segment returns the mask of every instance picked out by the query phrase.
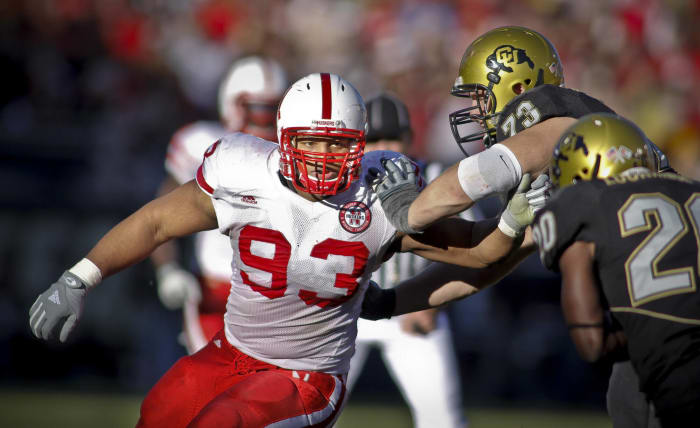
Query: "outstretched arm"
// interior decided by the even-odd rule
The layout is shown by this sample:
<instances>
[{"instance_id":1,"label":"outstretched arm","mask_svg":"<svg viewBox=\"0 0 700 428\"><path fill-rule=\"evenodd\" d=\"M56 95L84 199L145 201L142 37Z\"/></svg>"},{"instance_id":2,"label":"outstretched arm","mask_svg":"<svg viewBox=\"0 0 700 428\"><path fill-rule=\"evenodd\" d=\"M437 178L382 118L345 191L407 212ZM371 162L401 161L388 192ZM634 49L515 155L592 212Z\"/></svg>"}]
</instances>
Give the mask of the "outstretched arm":
<instances>
[{"instance_id":1,"label":"outstretched arm","mask_svg":"<svg viewBox=\"0 0 700 428\"><path fill-rule=\"evenodd\" d=\"M401 238L400 252L411 252L432 261L451 264L471 268L484 268L503 259L521 243L517 237L508 236L497 227L498 219L490 219L477 222L473 222L454 217L438 221L422 234L406 235Z\"/></svg>"},{"instance_id":2,"label":"outstretched arm","mask_svg":"<svg viewBox=\"0 0 700 428\"><path fill-rule=\"evenodd\" d=\"M529 173L535 178L548 167L553 149L559 137L576 119L566 117L556 117L548 119L529 128L480 153L465 159L449 168L440 176L426 187L409 207L406 222L410 231L421 231L439 219L451 216L467 209L476 201L495 194L507 192L518 184L523 174Z\"/></svg>"},{"instance_id":3,"label":"outstretched arm","mask_svg":"<svg viewBox=\"0 0 700 428\"><path fill-rule=\"evenodd\" d=\"M466 268L452 265L440 264L431 265L418 275L401 283L396 289L396 306L393 315L398 315L431 307L438 307L470 296L497 282L511 272L521 262L528 256L533 253L535 248L530 238L528 242L499 262L482 269Z\"/></svg>"},{"instance_id":4,"label":"outstretched arm","mask_svg":"<svg viewBox=\"0 0 700 428\"><path fill-rule=\"evenodd\" d=\"M372 285L367 289L362 309L362 317L374 320L431 308L435 308L470 296L497 282L511 272L518 264L535 251L535 247L529 228L521 246L499 262L492 264L486 268L467 268L453 265L438 263L432 264L417 275L402 282L393 289L383 289Z\"/></svg>"},{"instance_id":5,"label":"outstretched arm","mask_svg":"<svg viewBox=\"0 0 700 428\"><path fill-rule=\"evenodd\" d=\"M530 174L524 174L518 188L511 198L500 218L476 222L467 221L460 218L452 218L441 220L431 226L423 233L403 236L400 251L409 251L431 260L473 268L484 268L503 259L521 243L520 238L526 228L533 220L536 207L540 202L536 199L528 199L526 192L530 185Z\"/></svg>"},{"instance_id":6,"label":"outstretched arm","mask_svg":"<svg viewBox=\"0 0 700 428\"><path fill-rule=\"evenodd\" d=\"M151 254L151 260L156 268L156 269L169 263L176 262L178 250L175 241L169 241L156 248ZM169 174L163 181L158 190L156 197L160 197L165 195L177 188L179 186L175 179Z\"/></svg>"},{"instance_id":7,"label":"outstretched arm","mask_svg":"<svg viewBox=\"0 0 700 428\"><path fill-rule=\"evenodd\" d=\"M201 300L201 294L199 280L190 272L182 267L178 259L179 249L178 240L174 239L162 244L152 252L150 258L154 266L158 297L165 307L171 310L181 308L186 300L190 300L198 302ZM174 175L168 174L166 178L162 183L158 192L158 198L176 189L179 185Z\"/></svg>"},{"instance_id":8,"label":"outstretched arm","mask_svg":"<svg viewBox=\"0 0 700 428\"><path fill-rule=\"evenodd\" d=\"M96 245L83 260L67 271L43 293L39 295L29 312L31 329L38 338L49 339L57 336L62 343L66 340L77 324L82 314L84 302L88 289L94 287L104 278L144 259L159 245L172 238L216 227L217 223L211 198L200 190L194 181L190 181L164 196L150 202L110 230Z\"/></svg>"},{"instance_id":9,"label":"outstretched arm","mask_svg":"<svg viewBox=\"0 0 700 428\"><path fill-rule=\"evenodd\" d=\"M171 192L150 202L111 229L86 256L100 269L103 278L143 260L161 244L173 238L185 236L199 231L217 228L217 222L211 198L199 188L193 180L177 188Z\"/></svg>"}]
</instances>

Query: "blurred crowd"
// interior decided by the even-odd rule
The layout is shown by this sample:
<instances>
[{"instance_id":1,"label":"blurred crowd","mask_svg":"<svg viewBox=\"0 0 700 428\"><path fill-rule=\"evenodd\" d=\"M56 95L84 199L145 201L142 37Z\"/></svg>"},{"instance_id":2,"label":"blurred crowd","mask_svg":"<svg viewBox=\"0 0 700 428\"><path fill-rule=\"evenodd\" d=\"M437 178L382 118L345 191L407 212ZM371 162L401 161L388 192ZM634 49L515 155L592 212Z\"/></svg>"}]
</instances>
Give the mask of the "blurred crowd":
<instances>
[{"instance_id":1,"label":"blurred crowd","mask_svg":"<svg viewBox=\"0 0 700 428\"><path fill-rule=\"evenodd\" d=\"M580 2L569 0L492 1L384 0L368 1L276 0L249 1L239 0L115 0L106 2L86 0L31 0L10 2L1 8L3 73L9 91L4 91L0 120L13 141L24 141L49 121L66 123L73 130L86 122L94 122L102 135L119 128L121 133L94 137L100 153L114 164L149 150L162 148L163 139L153 138L180 125L187 119L214 116L217 84L232 60L243 54L256 53L272 56L285 65L293 78L315 71L332 71L347 77L368 97L382 88L393 91L408 104L417 133L414 154L449 163L459 156L445 131L446 114L456 103L448 94L464 49L478 35L499 25L524 25L541 32L557 46L565 67L566 84L600 98L619 113L641 124L646 133L661 147L667 150L678 170L699 179L696 148L700 139L700 32L695 27L700 17L700 1L629 0ZM55 143L81 145L68 129L64 139ZM105 172L104 181L122 169ZM114 147L125 147L125 157Z\"/></svg>"},{"instance_id":2,"label":"blurred crowd","mask_svg":"<svg viewBox=\"0 0 700 428\"><path fill-rule=\"evenodd\" d=\"M0 377L21 383L26 373L13 366L44 346L30 340L25 315L33 297L58 275L60 267L73 264L110 225L151 198L163 177L163 158L170 135L183 124L199 119L217 119L216 94L219 81L233 60L248 53L272 56L286 67L292 80L311 72L326 71L340 74L353 83L366 98L383 89L392 91L407 103L416 133L412 155L449 164L462 156L449 131L447 114L461 105L450 93L464 49L477 36L500 25L523 25L541 32L556 45L564 66L566 85L593 95L636 123L668 154L672 165L682 174L700 180L700 0L529 0L515 1L459 0L107 0L11 0L0 5L0 61L3 89L0 93L0 177L5 184L0 191L0 281L11 286L0 288ZM499 393L517 397L520 386L530 392L538 370L579 367L558 314L556 279L542 272L534 259L509 280L552 285L534 292L506 285L476 303L468 302L452 317L464 360L476 364L475 347L500 356L483 360L486 368L509 366L514 369L467 373L468 383L480 376ZM101 288L103 302L88 311L78 349L109 349L123 356L94 372L122 375L124 385L141 390L154 382L178 352L169 338L155 339L149 334L177 334L177 316L158 307L153 287L138 287L153 280L145 264L108 280L129 285ZM494 307L511 316L485 322ZM58 347L53 355L64 355L68 348ZM559 382L586 382L583 376ZM532 373L517 380L513 373ZM37 382L46 372L32 373ZM492 333L483 340L483 327ZM532 298L530 306L516 304ZM514 350L517 358L505 360Z\"/></svg>"}]
</instances>

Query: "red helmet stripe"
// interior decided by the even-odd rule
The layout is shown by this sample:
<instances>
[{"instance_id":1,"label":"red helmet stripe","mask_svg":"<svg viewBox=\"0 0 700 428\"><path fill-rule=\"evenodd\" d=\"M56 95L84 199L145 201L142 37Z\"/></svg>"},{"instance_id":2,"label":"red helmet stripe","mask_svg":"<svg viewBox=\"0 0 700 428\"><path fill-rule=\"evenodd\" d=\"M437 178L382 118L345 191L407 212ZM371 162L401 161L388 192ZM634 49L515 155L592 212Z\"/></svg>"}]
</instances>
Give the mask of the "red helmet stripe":
<instances>
[{"instance_id":1,"label":"red helmet stripe","mask_svg":"<svg viewBox=\"0 0 700 428\"><path fill-rule=\"evenodd\" d=\"M329 73L321 73L322 97L322 119L331 119L331 109L332 105L331 90L330 77Z\"/></svg>"}]
</instances>

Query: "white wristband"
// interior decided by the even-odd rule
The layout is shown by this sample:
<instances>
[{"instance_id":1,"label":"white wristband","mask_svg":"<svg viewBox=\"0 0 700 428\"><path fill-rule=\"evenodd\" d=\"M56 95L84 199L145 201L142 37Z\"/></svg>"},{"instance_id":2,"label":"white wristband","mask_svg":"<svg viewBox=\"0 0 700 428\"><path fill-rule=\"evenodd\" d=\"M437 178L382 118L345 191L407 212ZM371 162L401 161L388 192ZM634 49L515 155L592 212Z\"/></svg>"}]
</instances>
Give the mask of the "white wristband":
<instances>
[{"instance_id":1,"label":"white wristband","mask_svg":"<svg viewBox=\"0 0 700 428\"><path fill-rule=\"evenodd\" d=\"M506 221L501 217L499 222L498 224L498 228L507 236L511 238L515 238L521 235L522 234L522 230L519 232L517 231L509 225L508 225Z\"/></svg>"},{"instance_id":2,"label":"white wristband","mask_svg":"<svg viewBox=\"0 0 700 428\"><path fill-rule=\"evenodd\" d=\"M71 268L70 267L69 272L73 274L79 278L85 283L88 288L92 288L101 282L102 278L102 274L100 270L93 262L86 258L84 258L77 263Z\"/></svg>"}]
</instances>

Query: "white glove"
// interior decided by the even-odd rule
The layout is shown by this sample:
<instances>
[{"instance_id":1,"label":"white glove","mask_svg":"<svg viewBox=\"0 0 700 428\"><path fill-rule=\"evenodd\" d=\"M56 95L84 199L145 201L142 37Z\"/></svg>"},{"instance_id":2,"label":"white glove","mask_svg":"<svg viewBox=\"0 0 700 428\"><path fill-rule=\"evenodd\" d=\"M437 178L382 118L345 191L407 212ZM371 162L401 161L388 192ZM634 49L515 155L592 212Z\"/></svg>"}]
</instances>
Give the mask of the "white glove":
<instances>
[{"instance_id":1,"label":"white glove","mask_svg":"<svg viewBox=\"0 0 700 428\"><path fill-rule=\"evenodd\" d=\"M509 237L514 238L521 235L527 226L531 224L534 219L535 210L530 204L526 196L526 191L530 186L530 174L526 173L522 177L521 181L516 191L511 198L501 216L498 226L501 231Z\"/></svg>"},{"instance_id":2,"label":"white glove","mask_svg":"<svg viewBox=\"0 0 700 428\"><path fill-rule=\"evenodd\" d=\"M526 192L525 196L529 204L533 209L536 212L543 208L549 200L552 186L552 184L547 174L542 174L530 185L530 190Z\"/></svg>"},{"instance_id":3,"label":"white glove","mask_svg":"<svg viewBox=\"0 0 700 428\"><path fill-rule=\"evenodd\" d=\"M156 269L156 275L158 296L165 307L172 310L181 308L186 300L193 300L197 302L201 301L201 295L200 284L196 277L189 272L183 269L176 262L172 262L161 266Z\"/></svg>"}]
</instances>

